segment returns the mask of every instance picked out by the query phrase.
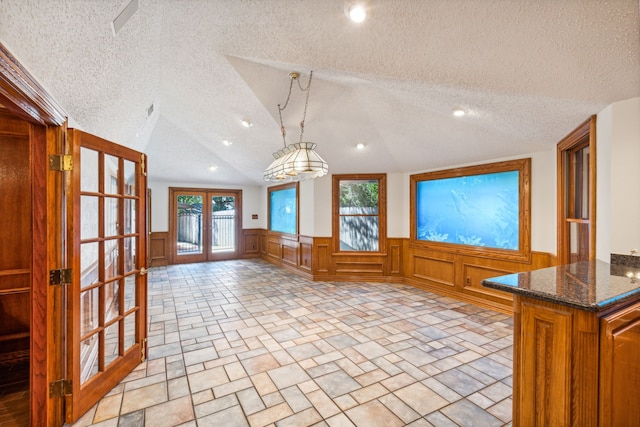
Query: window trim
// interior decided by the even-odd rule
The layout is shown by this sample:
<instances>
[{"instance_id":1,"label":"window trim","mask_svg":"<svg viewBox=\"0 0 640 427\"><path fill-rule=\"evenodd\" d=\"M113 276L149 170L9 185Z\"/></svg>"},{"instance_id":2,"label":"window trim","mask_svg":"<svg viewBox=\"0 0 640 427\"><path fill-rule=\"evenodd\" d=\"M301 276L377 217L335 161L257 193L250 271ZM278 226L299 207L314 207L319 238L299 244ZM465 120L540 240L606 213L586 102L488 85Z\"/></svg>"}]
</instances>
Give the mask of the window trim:
<instances>
[{"instance_id":1,"label":"window trim","mask_svg":"<svg viewBox=\"0 0 640 427\"><path fill-rule=\"evenodd\" d=\"M530 262L531 256L531 158L524 158L515 160L464 167L410 175L410 246L416 248L436 250L466 255L485 257L525 262ZM417 183L421 181L497 173L510 171L519 171L519 250L513 250L422 240L417 238L416 205L416 197Z\"/></svg>"},{"instance_id":2,"label":"window trim","mask_svg":"<svg viewBox=\"0 0 640 427\"><path fill-rule=\"evenodd\" d=\"M567 264L571 262L568 252L570 246L568 235L569 222L584 223L589 223L589 259L595 259L596 253L596 148L596 122L597 116L593 115L570 133L557 144L557 256L559 264ZM570 218L567 211L566 200L570 195L571 190L566 187L565 183L566 175L570 166L566 162L566 154L583 145L589 147L589 204L588 208L589 214L588 220Z\"/></svg>"},{"instance_id":3,"label":"window trim","mask_svg":"<svg viewBox=\"0 0 640 427\"><path fill-rule=\"evenodd\" d=\"M299 182L293 182L274 186L267 188L267 229L269 234L292 237L297 239L300 233L300 207L299 186ZM296 198L296 232L292 234L274 230L272 230L271 225L271 194L278 191L290 189L291 188L295 188Z\"/></svg>"},{"instance_id":4,"label":"window trim","mask_svg":"<svg viewBox=\"0 0 640 427\"><path fill-rule=\"evenodd\" d=\"M332 231L333 249L334 255L377 255L386 254L387 250L386 244L387 240L387 208L386 185L386 174L338 174L332 176ZM361 180L365 181L377 180L379 185L378 190L378 229L379 233L378 244L378 251L346 251L340 249L340 185L340 181L348 181Z\"/></svg>"}]
</instances>

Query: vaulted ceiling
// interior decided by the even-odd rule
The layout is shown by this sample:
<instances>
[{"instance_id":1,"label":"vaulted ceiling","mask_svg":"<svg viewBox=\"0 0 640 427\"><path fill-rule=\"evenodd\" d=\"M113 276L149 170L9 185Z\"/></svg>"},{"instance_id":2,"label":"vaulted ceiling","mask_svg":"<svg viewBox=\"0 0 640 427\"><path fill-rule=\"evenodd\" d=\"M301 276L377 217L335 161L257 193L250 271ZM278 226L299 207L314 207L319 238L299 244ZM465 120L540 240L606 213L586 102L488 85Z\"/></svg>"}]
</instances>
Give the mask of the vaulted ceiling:
<instances>
[{"instance_id":1,"label":"vaulted ceiling","mask_svg":"<svg viewBox=\"0 0 640 427\"><path fill-rule=\"evenodd\" d=\"M290 71L300 71L303 86L314 71L303 140L315 142L333 173L400 172L419 171L551 149L559 140L587 118L615 101L640 96L640 17L638 0L535 0L367 0L369 19L356 25L344 13L351 3L343 0L132 0L102 0L0 0L0 40L67 111L73 126L149 154L149 179L194 184L263 185L262 172L272 159L271 154L282 147L277 105L286 101ZM283 113L289 143L298 142L304 97L295 87L289 106ZM135 12L116 34L111 24L121 12ZM468 112L463 118L451 115L456 107ZM246 129L240 120L247 119L254 125ZM366 144L364 150L355 150L356 143Z\"/></svg>"}]
</instances>

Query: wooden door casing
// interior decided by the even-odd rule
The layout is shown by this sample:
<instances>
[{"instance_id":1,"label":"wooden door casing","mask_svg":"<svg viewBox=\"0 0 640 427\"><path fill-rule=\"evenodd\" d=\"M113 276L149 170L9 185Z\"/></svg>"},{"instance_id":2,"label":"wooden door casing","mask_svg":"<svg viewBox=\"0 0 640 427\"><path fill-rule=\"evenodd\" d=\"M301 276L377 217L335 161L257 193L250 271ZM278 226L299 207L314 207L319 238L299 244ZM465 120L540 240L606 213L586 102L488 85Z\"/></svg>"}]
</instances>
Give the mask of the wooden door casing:
<instances>
[{"instance_id":1,"label":"wooden door casing","mask_svg":"<svg viewBox=\"0 0 640 427\"><path fill-rule=\"evenodd\" d=\"M0 42L0 109L6 118L8 111L29 125L31 191L31 248L30 358L30 425L53 427L61 426L64 421L64 400L62 396L49 394L49 383L63 378L64 369L63 348L65 330L61 328L64 311L62 307L63 287L49 285L49 271L63 266L63 219L62 214L64 173L49 169L49 155L63 154L66 131L66 113L52 97Z\"/></svg>"},{"instance_id":2,"label":"wooden door casing","mask_svg":"<svg viewBox=\"0 0 640 427\"><path fill-rule=\"evenodd\" d=\"M176 188L170 187L169 192L169 203L170 207L169 230L170 264L203 262L239 258L242 253L242 190L216 189ZM178 254L178 196L190 196L201 197L202 202L201 221L201 251L197 253ZM233 230L235 243L234 250L221 253L213 253L211 237L212 225L212 205L211 200L213 196L235 197L235 221Z\"/></svg>"}]
</instances>

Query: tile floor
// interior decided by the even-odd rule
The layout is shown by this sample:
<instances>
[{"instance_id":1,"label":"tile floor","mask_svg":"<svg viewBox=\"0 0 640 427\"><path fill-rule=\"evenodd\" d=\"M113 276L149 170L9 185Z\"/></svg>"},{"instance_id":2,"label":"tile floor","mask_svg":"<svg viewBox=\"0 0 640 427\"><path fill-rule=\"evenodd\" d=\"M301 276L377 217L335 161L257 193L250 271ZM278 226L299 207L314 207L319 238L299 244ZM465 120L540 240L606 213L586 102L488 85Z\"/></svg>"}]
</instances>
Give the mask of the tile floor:
<instances>
[{"instance_id":1,"label":"tile floor","mask_svg":"<svg viewBox=\"0 0 640 427\"><path fill-rule=\"evenodd\" d=\"M149 278L149 357L73 426L256 426L369 426L501 426L511 424L512 318L404 285L357 282L313 282L259 260L240 260L151 268Z\"/></svg>"}]
</instances>

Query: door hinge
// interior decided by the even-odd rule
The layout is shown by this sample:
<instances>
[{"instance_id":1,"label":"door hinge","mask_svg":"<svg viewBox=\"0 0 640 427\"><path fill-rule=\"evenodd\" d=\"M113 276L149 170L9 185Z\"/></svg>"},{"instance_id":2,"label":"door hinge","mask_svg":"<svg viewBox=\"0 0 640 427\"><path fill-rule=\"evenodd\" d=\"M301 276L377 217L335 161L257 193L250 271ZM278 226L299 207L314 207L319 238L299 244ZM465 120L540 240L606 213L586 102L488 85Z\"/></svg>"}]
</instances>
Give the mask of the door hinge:
<instances>
[{"instance_id":1,"label":"door hinge","mask_svg":"<svg viewBox=\"0 0 640 427\"><path fill-rule=\"evenodd\" d=\"M142 176L147 176L146 167L146 161L145 163L146 157L144 153L141 153L140 157L141 157L140 163L141 173Z\"/></svg>"},{"instance_id":2,"label":"door hinge","mask_svg":"<svg viewBox=\"0 0 640 427\"><path fill-rule=\"evenodd\" d=\"M146 359L146 346L147 338L146 338L142 341L141 350L141 362L144 362Z\"/></svg>"},{"instance_id":3,"label":"door hinge","mask_svg":"<svg viewBox=\"0 0 640 427\"><path fill-rule=\"evenodd\" d=\"M72 395L72 384L70 380L62 379L60 380L54 381L49 384L49 389L50 397Z\"/></svg>"},{"instance_id":4,"label":"door hinge","mask_svg":"<svg viewBox=\"0 0 640 427\"><path fill-rule=\"evenodd\" d=\"M73 157L70 155L49 155L49 166L50 170L59 171L73 171Z\"/></svg>"},{"instance_id":5,"label":"door hinge","mask_svg":"<svg viewBox=\"0 0 640 427\"><path fill-rule=\"evenodd\" d=\"M67 284L72 282L72 269L58 269L56 270L50 270L49 275L50 281L50 285L58 285Z\"/></svg>"}]
</instances>

